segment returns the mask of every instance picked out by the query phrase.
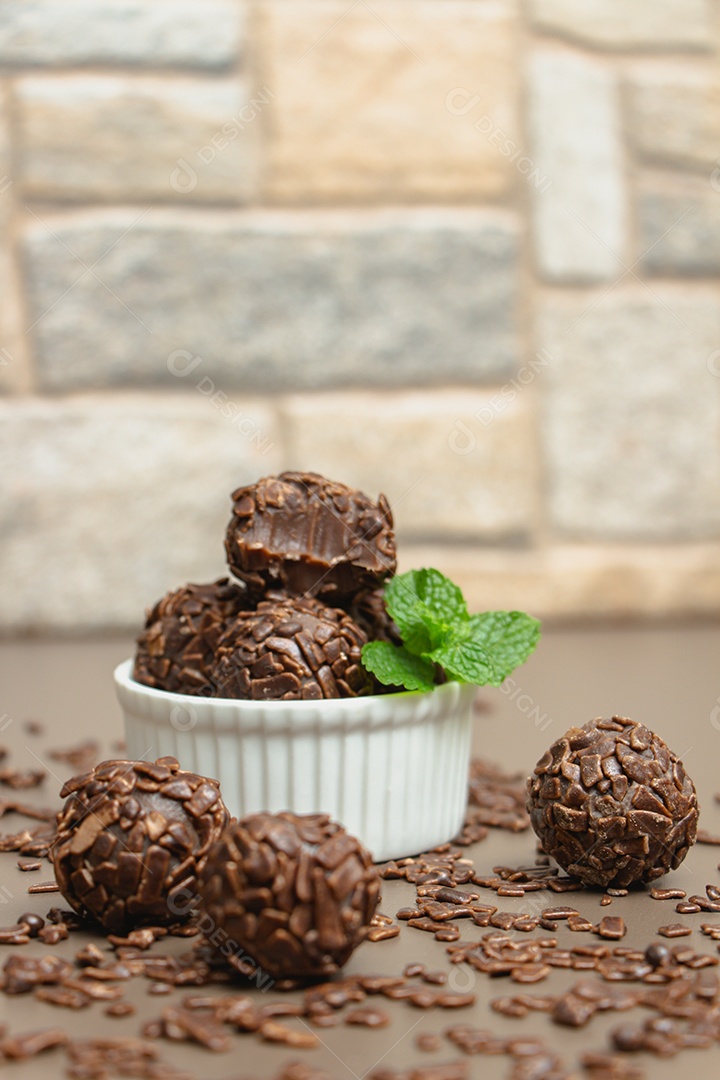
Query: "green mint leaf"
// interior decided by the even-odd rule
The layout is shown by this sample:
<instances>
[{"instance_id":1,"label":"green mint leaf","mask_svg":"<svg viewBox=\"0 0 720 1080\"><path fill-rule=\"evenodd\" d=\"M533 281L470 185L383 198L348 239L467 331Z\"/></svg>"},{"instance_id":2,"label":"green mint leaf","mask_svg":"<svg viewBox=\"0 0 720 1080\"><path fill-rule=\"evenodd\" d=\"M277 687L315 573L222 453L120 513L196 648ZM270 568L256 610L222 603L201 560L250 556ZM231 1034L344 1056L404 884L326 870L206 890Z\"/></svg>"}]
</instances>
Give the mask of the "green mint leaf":
<instances>
[{"instance_id":1,"label":"green mint leaf","mask_svg":"<svg viewBox=\"0 0 720 1080\"><path fill-rule=\"evenodd\" d=\"M364 644L362 651L362 663L383 685L403 687L408 690L432 690L434 685L434 669L432 663L412 654L404 647L381 641L374 641Z\"/></svg>"},{"instance_id":2,"label":"green mint leaf","mask_svg":"<svg viewBox=\"0 0 720 1080\"><path fill-rule=\"evenodd\" d=\"M471 616L466 623L458 626L445 643L430 653L430 658L443 666L447 673L464 681L499 686L515 668L524 662L535 648L540 635L540 625L538 621L522 612L497 611Z\"/></svg>"},{"instance_id":3,"label":"green mint leaf","mask_svg":"<svg viewBox=\"0 0 720 1080\"><path fill-rule=\"evenodd\" d=\"M480 686L493 683L496 673L491 657L486 648L467 634L466 626L462 626L448 635L443 643L428 654L432 661L441 665L449 677Z\"/></svg>"},{"instance_id":4,"label":"green mint leaf","mask_svg":"<svg viewBox=\"0 0 720 1080\"><path fill-rule=\"evenodd\" d=\"M427 653L441 645L455 623L468 620L467 606L460 589L440 572L433 569L421 569L394 576L386 586L385 595L387 609L399 628L405 645L410 652L420 655Z\"/></svg>"}]
</instances>

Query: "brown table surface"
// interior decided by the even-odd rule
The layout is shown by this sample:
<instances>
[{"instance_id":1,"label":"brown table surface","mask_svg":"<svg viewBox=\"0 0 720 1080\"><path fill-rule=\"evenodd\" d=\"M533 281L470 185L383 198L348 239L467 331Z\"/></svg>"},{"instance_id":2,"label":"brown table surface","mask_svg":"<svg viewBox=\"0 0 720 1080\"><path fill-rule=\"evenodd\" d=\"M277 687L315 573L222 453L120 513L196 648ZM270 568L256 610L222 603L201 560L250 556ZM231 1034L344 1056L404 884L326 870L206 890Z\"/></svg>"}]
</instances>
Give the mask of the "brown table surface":
<instances>
[{"instance_id":1,"label":"brown table surface","mask_svg":"<svg viewBox=\"0 0 720 1080\"><path fill-rule=\"evenodd\" d=\"M487 691L488 713L477 717L474 752L509 769L528 773L545 748L572 724L581 724L598 715L622 714L641 720L659 733L682 759L696 784L701 804L701 828L720 834L720 732L720 626L547 630L535 655L514 677L524 696ZM607 1048L607 1031L628 1019L638 1023L650 1013L598 1014L585 1029L560 1028L539 1012L518 1021L498 1015L489 1008L490 999L510 992L556 993L580 977L580 973L555 969L544 983L524 988L476 973L464 965L450 968L444 945L427 934L404 926L399 938L358 948L345 972L399 974L410 960L424 961L429 970L452 970L454 990L474 989L478 1000L472 1008L423 1012L401 1002L371 999L392 1016L389 1027L374 1031L346 1026L317 1030L323 1044L315 1050L295 1050L263 1043L254 1035L237 1035L231 1053L217 1054L189 1045L159 1040L160 1056L198 1078L273 1077L288 1061L299 1060L323 1068L339 1080L360 1080L379 1067L410 1068L457 1060L462 1056L448 1040L438 1052L421 1052L414 1043L420 1033L440 1032L453 1024L470 1023L509 1037L536 1033L561 1054L567 1067L576 1067L581 1050ZM42 788L27 795L46 805L55 803L65 767L48 759L46 750L95 736L109 753L113 742L122 738L121 720L112 685L112 668L131 653L128 639L8 643L0 645L0 744L10 749L13 766L37 768L39 760L50 774ZM102 1002L76 1013L35 1001L31 995L0 996L0 1022L15 1032L62 1025L75 1037L137 1035L145 1021L182 996L180 989L165 997L149 997L146 979L133 979L125 995L139 1007L136 1016L120 1020L104 1016ZM693 936L680 939L700 952L716 955L718 945L699 931L700 922L720 922L720 915L676 915L673 902L652 901L645 892L628 895L601 909L599 893L547 894L547 904L567 900L595 923L604 914L622 915L629 929L622 945L645 945L663 924L681 921L693 927ZM53 877L49 863L38 874L20 874L16 854L0 854L0 925L11 925L24 910L44 912L61 900L56 896L27 897L28 884ZM533 833L512 834L498 830L468 851L479 871L489 873L495 864L526 865L536 857ZM710 1050L685 1051L674 1060L662 1060L643 1053L632 1058L650 1078L676 1077L679 1068L690 1067L696 1080L720 1076L720 1045ZM706 883L720 883L720 847L697 844L681 867L660 882L702 894ZM6 1065L6 1073L16 1080L65 1075L65 1055L55 1050L30 1062ZM391 915L414 899L414 888L404 882L384 883L381 911ZM484 1055L469 1059L471 1077L509 1076L511 1058ZM69 957L88 940L104 941L98 934L80 932L53 949ZM560 925L560 945L598 941L593 935L567 933ZM27 718L41 718L47 730L43 736L30 736L23 723ZM502 910L526 910L532 894L523 900L501 898ZM16 831L24 819L6 815L2 832ZM462 922L463 940L486 932ZM281 995L253 991L263 1003ZM177 939L169 947L184 952L189 943ZM22 948L39 954L45 947L34 942ZM0 946L0 965L11 948Z\"/></svg>"}]
</instances>

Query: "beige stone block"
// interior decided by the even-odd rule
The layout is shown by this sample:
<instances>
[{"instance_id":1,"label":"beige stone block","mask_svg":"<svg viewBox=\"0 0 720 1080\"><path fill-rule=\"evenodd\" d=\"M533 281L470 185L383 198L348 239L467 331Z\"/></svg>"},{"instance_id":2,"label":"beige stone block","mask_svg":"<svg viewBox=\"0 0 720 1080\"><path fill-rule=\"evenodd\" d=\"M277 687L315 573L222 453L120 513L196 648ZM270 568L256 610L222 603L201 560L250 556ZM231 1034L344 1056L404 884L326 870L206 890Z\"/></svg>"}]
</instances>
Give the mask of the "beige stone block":
<instances>
[{"instance_id":1,"label":"beige stone block","mask_svg":"<svg viewBox=\"0 0 720 1080\"><path fill-rule=\"evenodd\" d=\"M373 497L383 490L392 505L399 539L433 537L456 540L470 537L491 538L525 536L531 531L535 512L536 483L532 412L527 389L510 402L495 402L495 392L460 389L388 394L346 393L291 397L284 402L289 458L295 467L316 471L358 487Z\"/></svg>"},{"instance_id":2,"label":"beige stone block","mask_svg":"<svg viewBox=\"0 0 720 1080\"><path fill-rule=\"evenodd\" d=\"M22 386L24 373L23 359L18 348L18 332L16 310L16 298L15 283L11 255L8 245L0 242L0 394L14 391Z\"/></svg>"},{"instance_id":3,"label":"beige stone block","mask_svg":"<svg viewBox=\"0 0 720 1080\"><path fill-rule=\"evenodd\" d=\"M270 198L281 201L403 198L413 200L479 199L498 196L510 188L516 170L503 146L503 138L518 142L516 111L517 75L516 4L499 0L383 0L348 5L344 0L271 0L261 6L260 40L267 83L277 95L270 132L267 182Z\"/></svg>"},{"instance_id":4,"label":"beige stone block","mask_svg":"<svg viewBox=\"0 0 720 1080\"><path fill-rule=\"evenodd\" d=\"M656 47L663 48L710 48L712 14L710 0L597 0L530 0L530 9L535 25L541 29L557 32L580 41L612 48Z\"/></svg>"},{"instance_id":5,"label":"beige stone block","mask_svg":"<svg viewBox=\"0 0 720 1080\"><path fill-rule=\"evenodd\" d=\"M621 273L627 238L627 219L620 102L615 74L604 64L575 50L541 47L534 52L529 65L529 93L528 114L533 160L552 183L533 191L534 207L533 223L537 263L544 277L551 280L572 281L615 280Z\"/></svg>"},{"instance_id":6,"label":"beige stone block","mask_svg":"<svg viewBox=\"0 0 720 1080\"><path fill-rule=\"evenodd\" d=\"M16 188L12 160L9 126L9 112L7 96L0 88L0 393L12 392L26 389L28 382L26 343L23 332L17 274L13 259L12 234L12 218L14 213Z\"/></svg>"},{"instance_id":7,"label":"beige stone block","mask_svg":"<svg viewBox=\"0 0 720 1080\"><path fill-rule=\"evenodd\" d=\"M400 551L399 570L431 565L436 567L460 584L471 610L525 610L542 619L579 620L597 618L659 618L699 616L716 618L720 609L720 545L695 543L675 545L560 545L524 551L466 546L406 545Z\"/></svg>"},{"instance_id":8,"label":"beige stone block","mask_svg":"<svg viewBox=\"0 0 720 1080\"><path fill-rule=\"evenodd\" d=\"M720 337L720 312L717 290L711 287L686 288L653 282L651 289L619 287L604 295L600 293L547 294L539 306L537 338L554 358L543 379L543 429L550 518L558 530L577 539L626 539L664 541L710 539L720 536L720 366L717 362Z\"/></svg>"},{"instance_id":9,"label":"beige stone block","mask_svg":"<svg viewBox=\"0 0 720 1080\"><path fill-rule=\"evenodd\" d=\"M13 170L11 165L10 138L8 127L9 114L8 101L0 89L0 225L4 225L8 221L12 211Z\"/></svg>"},{"instance_id":10,"label":"beige stone block","mask_svg":"<svg viewBox=\"0 0 720 1080\"><path fill-rule=\"evenodd\" d=\"M642 65L632 70L628 80L630 111L630 127L633 143L644 158L664 163L714 167L720 155L720 80L715 69L697 65L662 62Z\"/></svg>"},{"instance_id":11,"label":"beige stone block","mask_svg":"<svg viewBox=\"0 0 720 1080\"><path fill-rule=\"evenodd\" d=\"M91 395L46 400L24 399L0 403L0 580L6 583L0 617L0 629L7 631L85 631L100 628L140 628L144 609L167 590L188 581L209 581L225 573L224 532L230 513L231 490L281 468L279 436L274 411L256 399L211 400L199 394Z\"/></svg>"},{"instance_id":12,"label":"beige stone block","mask_svg":"<svg viewBox=\"0 0 720 1080\"><path fill-rule=\"evenodd\" d=\"M31 76L17 81L20 153L20 178L25 196L34 198L87 199L101 201L143 199L243 202L254 188L258 120L263 108L251 107L248 87L236 80L219 80L97 75Z\"/></svg>"}]
</instances>

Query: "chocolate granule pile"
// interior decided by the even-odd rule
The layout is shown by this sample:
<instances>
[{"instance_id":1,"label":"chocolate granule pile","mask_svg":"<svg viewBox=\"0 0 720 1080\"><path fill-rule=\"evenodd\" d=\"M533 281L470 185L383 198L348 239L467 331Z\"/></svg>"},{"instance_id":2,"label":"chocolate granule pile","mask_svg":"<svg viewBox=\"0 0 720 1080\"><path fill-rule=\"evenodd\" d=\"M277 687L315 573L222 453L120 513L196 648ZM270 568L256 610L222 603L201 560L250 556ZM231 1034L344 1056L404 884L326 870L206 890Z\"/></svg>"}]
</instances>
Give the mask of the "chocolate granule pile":
<instances>
[{"instance_id":1,"label":"chocolate granule pile","mask_svg":"<svg viewBox=\"0 0 720 1080\"><path fill-rule=\"evenodd\" d=\"M105 761L89 772L67 781L60 794L69 800L58 815L57 834L50 851L57 881L63 896L79 914L92 916L108 931L118 933L141 923L169 924L177 921L184 908L173 900L196 890L197 874L211 845L218 839L229 818L216 781L180 770L176 758L164 757L154 762Z\"/></svg>"},{"instance_id":2,"label":"chocolate granule pile","mask_svg":"<svg viewBox=\"0 0 720 1080\"><path fill-rule=\"evenodd\" d=\"M212 689L209 685L208 668L214 658L219 638L231 620L248 605L245 589L224 577L209 585L189 584L169 593L156 603L147 615L145 628L138 638L133 677L139 683L162 690L193 695L211 696Z\"/></svg>"},{"instance_id":3,"label":"chocolate granule pile","mask_svg":"<svg viewBox=\"0 0 720 1080\"><path fill-rule=\"evenodd\" d=\"M221 697L261 700L284 700L352 697L370 694L376 691L374 681L361 665L361 649L367 638L346 613L312 598L288 598L262 601L255 611L241 613L223 634L218 645L216 660L210 670L211 681Z\"/></svg>"},{"instance_id":4,"label":"chocolate granule pile","mask_svg":"<svg viewBox=\"0 0 720 1080\"><path fill-rule=\"evenodd\" d=\"M623 887L639 881L649 882L678 867L696 838L698 810L695 788L677 757L668 749L663 740L640 723L618 716L608 719L596 719L580 728L574 727L552 745L537 764L528 782L528 811L543 851L552 856L565 870L590 885Z\"/></svg>"},{"instance_id":5,"label":"chocolate granule pile","mask_svg":"<svg viewBox=\"0 0 720 1080\"><path fill-rule=\"evenodd\" d=\"M379 877L369 854L358 841L325 814L302 815L258 813L230 825L210 851L198 878L203 910L213 928L209 938L217 947L216 934L222 934L221 951L238 970L248 954L264 971L277 978L329 976L338 971L365 937L379 899Z\"/></svg>"},{"instance_id":6,"label":"chocolate granule pile","mask_svg":"<svg viewBox=\"0 0 720 1080\"><path fill-rule=\"evenodd\" d=\"M244 582L255 597L261 597L268 588L281 588L294 595L313 595L332 603L350 599L360 591L377 587L396 571L396 556L392 514L385 496L381 495L376 503L362 493L313 473L285 472L239 489L233 493L233 514L227 530L226 545L228 564L233 574Z\"/></svg>"}]
</instances>

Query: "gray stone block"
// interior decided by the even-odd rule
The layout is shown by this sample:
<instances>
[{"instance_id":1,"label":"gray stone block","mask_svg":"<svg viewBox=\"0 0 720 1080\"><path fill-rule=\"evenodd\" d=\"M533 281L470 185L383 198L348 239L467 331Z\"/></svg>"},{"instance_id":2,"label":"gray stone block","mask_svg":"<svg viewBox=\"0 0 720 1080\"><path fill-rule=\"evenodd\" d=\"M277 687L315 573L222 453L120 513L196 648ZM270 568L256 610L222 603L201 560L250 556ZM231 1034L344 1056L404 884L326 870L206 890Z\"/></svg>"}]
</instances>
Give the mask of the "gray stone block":
<instances>
[{"instance_id":1,"label":"gray stone block","mask_svg":"<svg viewBox=\"0 0 720 1080\"><path fill-rule=\"evenodd\" d=\"M144 609L167 590L190 580L208 581L225 573L223 538L231 507L229 494L236 487L281 468L279 436L274 412L261 403L240 396L223 406L236 405L232 418L217 404L192 391L187 395L88 395L56 401L28 399L0 403L0 553L0 579L7 584L0 614L1 630L56 631L122 627L140 630Z\"/></svg>"},{"instance_id":2,"label":"gray stone block","mask_svg":"<svg viewBox=\"0 0 720 1080\"><path fill-rule=\"evenodd\" d=\"M655 188L647 187L640 193L638 207L640 258L642 268L651 274L716 275L720 270L720 168L716 168L705 180L689 177L671 185L667 184Z\"/></svg>"},{"instance_id":3,"label":"gray stone block","mask_svg":"<svg viewBox=\"0 0 720 1080\"><path fill-rule=\"evenodd\" d=\"M138 65L154 68L168 66L209 69L224 68L236 62L243 38L245 5L239 0L98 0L4 0L0 7L0 66L66 66L98 64Z\"/></svg>"},{"instance_id":4,"label":"gray stone block","mask_svg":"<svg viewBox=\"0 0 720 1080\"><path fill-rule=\"evenodd\" d=\"M542 379L544 440L551 521L562 534L579 539L660 540L714 538L720 535L720 429L720 311L714 289L673 286L653 282L651 294L638 285L629 290L617 287L604 297L599 292L546 297L538 323L538 339L555 358Z\"/></svg>"},{"instance_id":5,"label":"gray stone block","mask_svg":"<svg viewBox=\"0 0 720 1080\"><path fill-rule=\"evenodd\" d=\"M705 65L685 61L672 63L652 61L640 63L631 69L628 79L629 120L628 125L633 143L644 158L659 163L704 168L707 175L718 163L717 159L720 152L720 84L713 66L710 70Z\"/></svg>"},{"instance_id":6,"label":"gray stone block","mask_svg":"<svg viewBox=\"0 0 720 1080\"><path fill-rule=\"evenodd\" d=\"M34 223L25 236L25 261L39 377L45 390L183 381L170 358L178 349L194 357L184 382L208 377L223 388L239 386L247 390L308 389L317 387L431 385L493 379L511 372L518 359L516 296L518 284L517 226L502 212L448 211L391 211L344 213L175 214L115 212Z\"/></svg>"}]
</instances>

